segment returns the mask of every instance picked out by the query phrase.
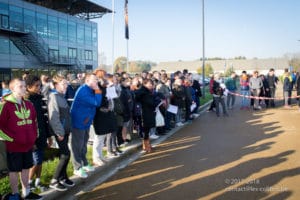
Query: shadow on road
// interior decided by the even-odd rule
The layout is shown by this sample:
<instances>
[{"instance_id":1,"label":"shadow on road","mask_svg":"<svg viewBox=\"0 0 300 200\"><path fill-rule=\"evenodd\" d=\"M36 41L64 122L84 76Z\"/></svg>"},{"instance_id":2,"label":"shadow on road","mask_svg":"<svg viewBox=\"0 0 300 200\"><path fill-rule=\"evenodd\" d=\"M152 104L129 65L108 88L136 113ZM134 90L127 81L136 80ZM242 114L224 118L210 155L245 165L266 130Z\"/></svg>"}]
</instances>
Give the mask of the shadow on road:
<instances>
[{"instance_id":1,"label":"shadow on road","mask_svg":"<svg viewBox=\"0 0 300 200\"><path fill-rule=\"evenodd\" d=\"M236 108L230 112L230 117L216 117L215 113L206 113L201 116L190 125L186 126L172 136L168 140L157 146L154 153L145 155L92 191L79 196L78 199L177 199L257 199L266 198L270 193L276 191L269 199L287 199L293 192L288 188L278 188L278 183L288 177L300 175L300 168L296 167L289 169L284 169L274 172L275 167L287 161L289 156L296 152L293 148L286 147L286 149L270 151L278 142L277 138L285 132L278 118L276 109L257 112L241 111Z\"/></svg>"}]
</instances>

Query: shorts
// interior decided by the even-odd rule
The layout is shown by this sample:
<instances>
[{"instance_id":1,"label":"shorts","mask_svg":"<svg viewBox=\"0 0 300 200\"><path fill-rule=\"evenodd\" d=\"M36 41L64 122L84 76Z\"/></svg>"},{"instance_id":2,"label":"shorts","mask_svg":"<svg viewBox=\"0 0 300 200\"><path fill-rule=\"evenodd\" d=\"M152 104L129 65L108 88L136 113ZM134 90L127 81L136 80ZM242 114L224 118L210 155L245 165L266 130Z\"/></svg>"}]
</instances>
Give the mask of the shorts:
<instances>
[{"instance_id":1,"label":"shorts","mask_svg":"<svg viewBox=\"0 0 300 200\"><path fill-rule=\"evenodd\" d=\"M9 171L10 172L20 172L24 169L30 169L33 165L33 157L32 150L27 151L29 152L7 152L7 163Z\"/></svg>"},{"instance_id":2,"label":"shorts","mask_svg":"<svg viewBox=\"0 0 300 200\"><path fill-rule=\"evenodd\" d=\"M32 152L33 158L33 165L41 165L44 160L44 157L45 151L40 149L37 149Z\"/></svg>"},{"instance_id":3,"label":"shorts","mask_svg":"<svg viewBox=\"0 0 300 200\"><path fill-rule=\"evenodd\" d=\"M123 127L128 127L126 128L130 127L130 119L129 121L123 122Z\"/></svg>"}]
</instances>

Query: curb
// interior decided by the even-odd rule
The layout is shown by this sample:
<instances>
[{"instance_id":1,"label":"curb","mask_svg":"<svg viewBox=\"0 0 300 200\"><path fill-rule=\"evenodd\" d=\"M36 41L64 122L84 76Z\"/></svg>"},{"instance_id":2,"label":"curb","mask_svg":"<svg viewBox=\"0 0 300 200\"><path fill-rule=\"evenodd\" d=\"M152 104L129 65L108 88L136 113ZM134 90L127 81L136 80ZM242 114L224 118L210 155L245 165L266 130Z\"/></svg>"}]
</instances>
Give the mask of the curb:
<instances>
[{"instance_id":1,"label":"curb","mask_svg":"<svg viewBox=\"0 0 300 200\"><path fill-rule=\"evenodd\" d=\"M55 199L57 200L62 199L66 200L70 199L76 199L75 195L79 195L86 192L90 191L98 185L104 182L120 170L124 168L144 154L141 150L141 140L137 139L131 142L122 155L116 158L110 160L105 165L100 167L96 167L94 172L88 172L88 177L84 179L73 175L69 178L75 183L75 186L71 188L64 192L60 192L50 188L50 189L40 194L44 197L43 200L51 200ZM157 145L161 143L171 136L184 127L190 124L184 124L183 126L174 128L169 132L165 135L161 136L157 139L150 141L153 146ZM206 112L206 108L210 105L211 101L210 101L199 107L200 113L199 111L200 116Z\"/></svg>"}]
</instances>

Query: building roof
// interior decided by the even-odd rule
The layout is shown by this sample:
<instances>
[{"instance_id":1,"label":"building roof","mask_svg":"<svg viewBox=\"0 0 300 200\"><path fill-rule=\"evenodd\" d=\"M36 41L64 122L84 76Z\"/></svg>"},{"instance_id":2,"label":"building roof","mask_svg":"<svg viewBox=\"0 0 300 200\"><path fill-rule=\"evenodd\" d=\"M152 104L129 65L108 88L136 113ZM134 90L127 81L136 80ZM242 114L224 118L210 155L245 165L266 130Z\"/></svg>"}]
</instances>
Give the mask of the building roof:
<instances>
[{"instance_id":1,"label":"building roof","mask_svg":"<svg viewBox=\"0 0 300 200\"><path fill-rule=\"evenodd\" d=\"M104 14L109 13L113 12L112 11L89 0L25 0L25 1L45 7L51 9L68 14L77 16L88 20L90 19L101 18Z\"/></svg>"},{"instance_id":2,"label":"building roof","mask_svg":"<svg viewBox=\"0 0 300 200\"><path fill-rule=\"evenodd\" d=\"M232 59L224 60L206 60L205 63L211 65L215 72L223 72L232 67L235 71L243 71L241 70L251 71L256 70L261 71L270 70L268 69L273 68L277 71L278 70L282 70L289 67L289 60L286 58L271 58L267 59L258 59L236 60ZM170 73L178 70L182 71L183 69L187 69L191 72L196 72L199 67L201 69L202 65L202 61L198 60L199 61L189 61L161 62L156 66L152 68L152 70L156 70L158 71L162 69L163 69Z\"/></svg>"}]
</instances>

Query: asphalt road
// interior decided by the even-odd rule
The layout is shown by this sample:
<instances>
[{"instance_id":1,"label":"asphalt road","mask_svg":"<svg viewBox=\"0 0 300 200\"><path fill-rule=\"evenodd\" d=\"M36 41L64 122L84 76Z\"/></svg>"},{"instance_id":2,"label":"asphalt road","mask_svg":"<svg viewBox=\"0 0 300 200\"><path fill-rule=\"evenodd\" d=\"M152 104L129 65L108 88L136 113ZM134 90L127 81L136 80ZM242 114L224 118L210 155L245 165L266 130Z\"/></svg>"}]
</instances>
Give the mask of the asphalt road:
<instances>
[{"instance_id":1,"label":"asphalt road","mask_svg":"<svg viewBox=\"0 0 300 200\"><path fill-rule=\"evenodd\" d=\"M84 200L105 199L114 200L123 200L144 199L163 200L216 199L272 199L276 200L287 199L300 199L300 113L297 105L290 109L285 109L281 107L259 111L241 111L238 106L229 111L229 117L216 117L215 113L206 113L202 115L191 124L184 127L155 148L154 152L150 154L145 154L125 168L121 170L105 182L95 187L91 190L84 190L73 198Z\"/></svg>"}]
</instances>

